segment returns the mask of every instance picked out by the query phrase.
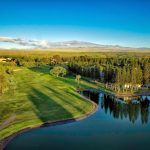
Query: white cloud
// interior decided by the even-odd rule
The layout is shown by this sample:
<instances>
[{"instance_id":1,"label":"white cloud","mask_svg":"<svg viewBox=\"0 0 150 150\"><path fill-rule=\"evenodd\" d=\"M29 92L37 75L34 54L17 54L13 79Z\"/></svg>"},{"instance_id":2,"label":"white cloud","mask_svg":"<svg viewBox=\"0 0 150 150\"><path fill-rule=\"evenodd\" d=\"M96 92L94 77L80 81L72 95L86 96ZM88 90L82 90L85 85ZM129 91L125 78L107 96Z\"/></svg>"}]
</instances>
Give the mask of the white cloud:
<instances>
[{"instance_id":1,"label":"white cloud","mask_svg":"<svg viewBox=\"0 0 150 150\"><path fill-rule=\"evenodd\" d=\"M21 46L26 46L38 48L36 47L40 48L38 47L43 48L48 48L50 46L50 42L43 40L44 41L32 40L27 40L19 38L4 37L0 37L0 42L8 43L12 43L17 44Z\"/></svg>"},{"instance_id":2,"label":"white cloud","mask_svg":"<svg viewBox=\"0 0 150 150\"><path fill-rule=\"evenodd\" d=\"M50 42L46 41L47 40L43 40L39 42L39 46L47 48L50 47Z\"/></svg>"},{"instance_id":3,"label":"white cloud","mask_svg":"<svg viewBox=\"0 0 150 150\"><path fill-rule=\"evenodd\" d=\"M101 47L104 45L101 45L93 43L81 41L72 41L56 42L51 42L44 40L29 40L20 38L4 37L0 37L0 45L6 46L3 48L8 48L8 45L13 48L19 48L17 47L24 48L39 48L43 49L54 48L69 48L86 47Z\"/></svg>"}]
</instances>

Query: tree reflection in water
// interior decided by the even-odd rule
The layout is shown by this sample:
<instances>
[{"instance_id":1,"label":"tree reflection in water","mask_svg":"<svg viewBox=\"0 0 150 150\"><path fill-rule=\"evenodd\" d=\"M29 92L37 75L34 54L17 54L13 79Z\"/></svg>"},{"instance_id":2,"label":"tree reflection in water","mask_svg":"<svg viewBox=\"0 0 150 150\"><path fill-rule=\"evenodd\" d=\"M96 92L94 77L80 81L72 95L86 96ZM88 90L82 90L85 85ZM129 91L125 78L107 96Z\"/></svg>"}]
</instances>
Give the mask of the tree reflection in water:
<instances>
[{"instance_id":1,"label":"tree reflection in water","mask_svg":"<svg viewBox=\"0 0 150 150\"><path fill-rule=\"evenodd\" d=\"M143 97L138 97L136 100L134 97L134 99L127 102L126 101L122 99L118 99L113 96L108 95L96 92L84 91L83 90L82 94L98 104L99 103L101 109L105 109L104 110L107 115L108 113L116 119L127 119L131 122L134 123L139 119L140 119L142 124L146 124L148 123L149 111L149 104L150 102L148 98L147 97L143 99L141 98Z\"/></svg>"}]
</instances>

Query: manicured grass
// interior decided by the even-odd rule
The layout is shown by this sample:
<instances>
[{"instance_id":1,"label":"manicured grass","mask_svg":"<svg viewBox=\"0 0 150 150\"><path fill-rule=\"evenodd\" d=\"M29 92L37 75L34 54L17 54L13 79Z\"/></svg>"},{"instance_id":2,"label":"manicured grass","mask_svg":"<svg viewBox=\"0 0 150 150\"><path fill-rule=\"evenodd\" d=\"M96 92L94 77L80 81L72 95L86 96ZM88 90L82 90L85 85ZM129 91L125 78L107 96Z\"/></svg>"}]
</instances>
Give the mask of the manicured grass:
<instances>
[{"instance_id":1,"label":"manicured grass","mask_svg":"<svg viewBox=\"0 0 150 150\"><path fill-rule=\"evenodd\" d=\"M83 116L89 112L91 112L93 108L93 104L90 102L84 99L77 93L75 91L77 84L74 77L68 77L64 78L51 76L49 73L48 67L44 67L40 68L22 68L16 69L14 74L17 84L15 91L9 91L0 97L0 140L22 129L29 127L34 127L40 125L45 122L51 122L59 120L74 118L78 117ZM97 86L93 84L86 81L81 81L81 87L86 88L86 87L97 88Z\"/></svg>"}]
</instances>

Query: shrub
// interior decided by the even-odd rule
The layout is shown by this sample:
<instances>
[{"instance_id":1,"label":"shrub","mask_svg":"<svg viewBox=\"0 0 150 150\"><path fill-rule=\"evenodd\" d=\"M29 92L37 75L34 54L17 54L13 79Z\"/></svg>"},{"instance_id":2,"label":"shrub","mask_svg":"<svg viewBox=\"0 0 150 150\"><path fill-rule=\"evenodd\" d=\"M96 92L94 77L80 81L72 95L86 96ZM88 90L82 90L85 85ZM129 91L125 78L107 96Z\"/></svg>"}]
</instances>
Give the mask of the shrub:
<instances>
[{"instance_id":1,"label":"shrub","mask_svg":"<svg viewBox=\"0 0 150 150\"><path fill-rule=\"evenodd\" d=\"M55 66L54 68L50 70L50 74L54 75L58 77L58 76L62 76L62 77L66 75L67 73L67 69L66 69L63 67L59 66Z\"/></svg>"}]
</instances>

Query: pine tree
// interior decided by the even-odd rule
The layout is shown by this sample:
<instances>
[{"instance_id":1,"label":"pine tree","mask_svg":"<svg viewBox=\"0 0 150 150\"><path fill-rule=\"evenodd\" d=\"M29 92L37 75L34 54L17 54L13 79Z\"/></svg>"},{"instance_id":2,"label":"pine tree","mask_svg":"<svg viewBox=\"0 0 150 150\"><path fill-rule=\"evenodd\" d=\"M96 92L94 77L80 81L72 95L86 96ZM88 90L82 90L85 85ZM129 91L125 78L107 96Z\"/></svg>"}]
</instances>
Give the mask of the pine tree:
<instances>
[{"instance_id":1,"label":"pine tree","mask_svg":"<svg viewBox=\"0 0 150 150\"><path fill-rule=\"evenodd\" d=\"M139 65L137 69L136 72L137 70L136 75L137 81L136 82L137 84L142 85L143 76L142 71L140 66Z\"/></svg>"},{"instance_id":2,"label":"pine tree","mask_svg":"<svg viewBox=\"0 0 150 150\"><path fill-rule=\"evenodd\" d=\"M144 64L143 75L143 83L145 84L149 84L150 82L150 63L146 63Z\"/></svg>"},{"instance_id":3,"label":"pine tree","mask_svg":"<svg viewBox=\"0 0 150 150\"><path fill-rule=\"evenodd\" d=\"M116 84L117 88L118 93L120 91L121 79L122 79L121 74L121 69L117 69L116 72L116 82L117 86Z\"/></svg>"}]
</instances>

